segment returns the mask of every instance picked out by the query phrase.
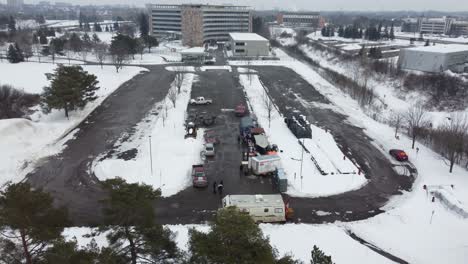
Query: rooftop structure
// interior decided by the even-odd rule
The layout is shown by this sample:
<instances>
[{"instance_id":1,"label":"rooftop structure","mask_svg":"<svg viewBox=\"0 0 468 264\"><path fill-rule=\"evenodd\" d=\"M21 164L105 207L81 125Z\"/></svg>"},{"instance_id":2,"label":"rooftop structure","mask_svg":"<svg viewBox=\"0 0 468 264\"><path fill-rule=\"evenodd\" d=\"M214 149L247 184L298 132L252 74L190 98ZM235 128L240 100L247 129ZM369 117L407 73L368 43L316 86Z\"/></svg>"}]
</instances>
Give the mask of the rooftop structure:
<instances>
[{"instance_id":1,"label":"rooftop structure","mask_svg":"<svg viewBox=\"0 0 468 264\"><path fill-rule=\"evenodd\" d=\"M419 47L409 48L400 50L399 64L402 69L423 71L424 72L430 72L434 73L441 72L448 70L451 70L455 72L463 72L468 70L468 45L454 45L442 45Z\"/></svg>"}]
</instances>

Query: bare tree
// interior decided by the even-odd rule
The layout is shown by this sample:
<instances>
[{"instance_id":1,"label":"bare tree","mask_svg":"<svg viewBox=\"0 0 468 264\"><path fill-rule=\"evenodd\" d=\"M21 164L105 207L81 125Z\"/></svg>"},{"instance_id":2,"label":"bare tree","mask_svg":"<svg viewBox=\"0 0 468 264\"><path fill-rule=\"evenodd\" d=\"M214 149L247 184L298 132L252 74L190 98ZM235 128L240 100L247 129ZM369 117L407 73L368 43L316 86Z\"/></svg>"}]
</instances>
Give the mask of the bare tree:
<instances>
[{"instance_id":1,"label":"bare tree","mask_svg":"<svg viewBox=\"0 0 468 264\"><path fill-rule=\"evenodd\" d=\"M177 73L175 77L174 83L177 88L178 95L179 93L180 95L182 84L183 86L184 75L183 73Z\"/></svg>"},{"instance_id":2,"label":"bare tree","mask_svg":"<svg viewBox=\"0 0 468 264\"><path fill-rule=\"evenodd\" d=\"M86 62L87 56L89 52L89 51L88 47L83 47L83 48L80 53L81 53L82 58L84 62Z\"/></svg>"},{"instance_id":3,"label":"bare tree","mask_svg":"<svg viewBox=\"0 0 468 264\"><path fill-rule=\"evenodd\" d=\"M129 60L129 58L128 54L112 54L112 61L116 69L116 72L119 72L119 69L122 69L125 62Z\"/></svg>"},{"instance_id":4,"label":"bare tree","mask_svg":"<svg viewBox=\"0 0 468 264\"><path fill-rule=\"evenodd\" d=\"M103 67L103 63L106 58L107 54L108 46L106 43L96 43L94 46L94 51L96 58L100 64L101 66L102 69Z\"/></svg>"},{"instance_id":5,"label":"bare tree","mask_svg":"<svg viewBox=\"0 0 468 264\"><path fill-rule=\"evenodd\" d=\"M426 112L422 104L418 103L412 107L408 110L406 114L405 119L407 123L409 135L411 136L412 140L412 149L414 149L416 139L421 133L424 127L426 127L428 123L428 121L426 118Z\"/></svg>"},{"instance_id":6,"label":"bare tree","mask_svg":"<svg viewBox=\"0 0 468 264\"><path fill-rule=\"evenodd\" d=\"M35 44L33 48L35 53L38 59L39 64L41 61L42 50L42 46L39 44Z\"/></svg>"},{"instance_id":7,"label":"bare tree","mask_svg":"<svg viewBox=\"0 0 468 264\"><path fill-rule=\"evenodd\" d=\"M168 98L173 104L174 108L176 108L176 103L178 94L176 89L174 88L170 88L168 94Z\"/></svg>"},{"instance_id":8,"label":"bare tree","mask_svg":"<svg viewBox=\"0 0 468 264\"><path fill-rule=\"evenodd\" d=\"M263 105L267 113L267 115L269 129L271 125L271 121L273 116L274 104L272 100L270 99L269 95L265 92L264 92L262 100L263 101Z\"/></svg>"},{"instance_id":9,"label":"bare tree","mask_svg":"<svg viewBox=\"0 0 468 264\"><path fill-rule=\"evenodd\" d=\"M398 136L398 132L401 126L404 119L404 115L400 112L394 112L390 118L390 123L395 129L395 138L399 137Z\"/></svg>"},{"instance_id":10,"label":"bare tree","mask_svg":"<svg viewBox=\"0 0 468 264\"><path fill-rule=\"evenodd\" d=\"M449 172L452 173L454 164L455 164L457 159L463 155L464 148L464 142L467 138L468 124L468 119L466 114L455 114L448 118L446 123L442 125L439 129L443 136L443 140L441 140L444 146L444 155L448 160L450 164Z\"/></svg>"}]
</instances>

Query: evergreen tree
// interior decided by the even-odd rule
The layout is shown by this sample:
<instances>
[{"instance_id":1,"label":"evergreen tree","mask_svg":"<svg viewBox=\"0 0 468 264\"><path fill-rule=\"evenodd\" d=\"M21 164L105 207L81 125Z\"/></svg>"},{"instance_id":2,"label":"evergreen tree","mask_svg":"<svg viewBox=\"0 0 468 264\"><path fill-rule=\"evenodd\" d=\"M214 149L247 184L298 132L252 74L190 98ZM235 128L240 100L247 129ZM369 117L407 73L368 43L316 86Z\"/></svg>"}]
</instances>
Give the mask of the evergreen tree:
<instances>
[{"instance_id":1,"label":"evergreen tree","mask_svg":"<svg viewBox=\"0 0 468 264\"><path fill-rule=\"evenodd\" d=\"M384 31L384 33L383 38L387 40L389 39L389 34L388 27L386 24Z\"/></svg>"},{"instance_id":2,"label":"evergreen tree","mask_svg":"<svg viewBox=\"0 0 468 264\"><path fill-rule=\"evenodd\" d=\"M85 32L89 32L91 30L91 26L90 26L89 22L86 22L84 25L84 30Z\"/></svg>"},{"instance_id":3,"label":"evergreen tree","mask_svg":"<svg viewBox=\"0 0 468 264\"><path fill-rule=\"evenodd\" d=\"M24 60L24 53L23 51L19 46L17 42L14 43L14 48L16 49L17 57L18 55L19 62L23 62Z\"/></svg>"},{"instance_id":4,"label":"evergreen tree","mask_svg":"<svg viewBox=\"0 0 468 264\"><path fill-rule=\"evenodd\" d=\"M96 43L100 43L101 41L97 34L94 33L92 37L92 41L96 44Z\"/></svg>"},{"instance_id":5,"label":"evergreen tree","mask_svg":"<svg viewBox=\"0 0 468 264\"><path fill-rule=\"evenodd\" d=\"M144 37L149 35L149 23L148 16L144 13L140 13L138 17L138 20L140 32L140 37Z\"/></svg>"},{"instance_id":6,"label":"evergreen tree","mask_svg":"<svg viewBox=\"0 0 468 264\"><path fill-rule=\"evenodd\" d=\"M7 60L11 63L18 63L24 61L24 58L22 54L21 55L21 51L18 46L16 42L13 46L13 44L10 44L7 52Z\"/></svg>"},{"instance_id":7,"label":"evergreen tree","mask_svg":"<svg viewBox=\"0 0 468 264\"><path fill-rule=\"evenodd\" d=\"M128 263L161 263L168 259L177 257L177 247L175 243L172 239L172 232L167 228L155 223L155 215L153 207L154 202L160 197L160 190L154 190L150 185L141 184L129 184L120 178L103 181L103 187L109 194L109 198L103 201L105 206L103 213L104 213L106 226L99 229L106 232L109 244L109 249L112 255L120 257Z\"/></svg>"},{"instance_id":8,"label":"evergreen tree","mask_svg":"<svg viewBox=\"0 0 468 264\"><path fill-rule=\"evenodd\" d=\"M130 37L126 35L119 34L115 36L114 36L111 42L111 44L109 50L117 72L121 68L122 68L124 62L128 59L130 54L135 54L134 47L134 40Z\"/></svg>"},{"instance_id":9,"label":"evergreen tree","mask_svg":"<svg viewBox=\"0 0 468 264\"><path fill-rule=\"evenodd\" d=\"M32 44L39 44L39 39L37 34L35 32L32 36Z\"/></svg>"},{"instance_id":10,"label":"evergreen tree","mask_svg":"<svg viewBox=\"0 0 468 264\"><path fill-rule=\"evenodd\" d=\"M39 43L43 45L47 45L48 43L47 37L42 33L41 33L39 37Z\"/></svg>"},{"instance_id":11,"label":"evergreen tree","mask_svg":"<svg viewBox=\"0 0 468 264\"><path fill-rule=\"evenodd\" d=\"M381 21L378 25L376 32L376 40L380 40L382 37L381 31L382 29L382 23Z\"/></svg>"},{"instance_id":12,"label":"evergreen tree","mask_svg":"<svg viewBox=\"0 0 468 264\"><path fill-rule=\"evenodd\" d=\"M8 25L8 29L10 33L11 35L12 33L12 35L16 33L16 21L14 17L12 16L9 17Z\"/></svg>"},{"instance_id":13,"label":"evergreen tree","mask_svg":"<svg viewBox=\"0 0 468 264\"><path fill-rule=\"evenodd\" d=\"M427 39L424 46L430 46L430 42L429 39Z\"/></svg>"},{"instance_id":14,"label":"evergreen tree","mask_svg":"<svg viewBox=\"0 0 468 264\"><path fill-rule=\"evenodd\" d=\"M389 36L391 40L394 40L395 39L394 30L394 24L392 23Z\"/></svg>"},{"instance_id":15,"label":"evergreen tree","mask_svg":"<svg viewBox=\"0 0 468 264\"><path fill-rule=\"evenodd\" d=\"M105 30L107 32L109 32L109 28L108 25L106 25Z\"/></svg>"},{"instance_id":16,"label":"evergreen tree","mask_svg":"<svg viewBox=\"0 0 468 264\"><path fill-rule=\"evenodd\" d=\"M321 250L320 250L315 244L311 253L311 264L333 264L331 257L332 256L328 256Z\"/></svg>"},{"instance_id":17,"label":"evergreen tree","mask_svg":"<svg viewBox=\"0 0 468 264\"><path fill-rule=\"evenodd\" d=\"M160 46L159 45L159 43L156 37L149 35L145 37L146 39L146 44L148 48L148 51L151 52L151 48L154 47Z\"/></svg>"},{"instance_id":18,"label":"evergreen tree","mask_svg":"<svg viewBox=\"0 0 468 264\"><path fill-rule=\"evenodd\" d=\"M113 25L113 30L118 31L119 29L119 25L118 21L115 21Z\"/></svg>"},{"instance_id":19,"label":"evergreen tree","mask_svg":"<svg viewBox=\"0 0 468 264\"><path fill-rule=\"evenodd\" d=\"M42 255L48 247L61 238L61 234L65 226L69 224L66 210L62 208L58 209L53 207L53 200L51 196L39 189L32 189L28 183L24 182L15 184L9 184L4 190L0 191L0 234L3 238L1 244L4 244L0 248L0 256L21 251L20 258L18 261L10 263L25 263L30 264L37 263L42 259Z\"/></svg>"},{"instance_id":20,"label":"evergreen tree","mask_svg":"<svg viewBox=\"0 0 468 264\"><path fill-rule=\"evenodd\" d=\"M81 47L87 51L89 51L90 50L92 46L92 42L90 37L86 32L82 37L82 44L84 45Z\"/></svg>"},{"instance_id":21,"label":"evergreen tree","mask_svg":"<svg viewBox=\"0 0 468 264\"><path fill-rule=\"evenodd\" d=\"M323 26L321 30L321 34L323 37L327 36L327 30L325 26L324 27Z\"/></svg>"},{"instance_id":22,"label":"evergreen tree","mask_svg":"<svg viewBox=\"0 0 468 264\"><path fill-rule=\"evenodd\" d=\"M51 247L46 250L43 255L42 260L38 264L55 264L59 263L74 264L98 263L99 255L99 249L96 247L92 247L88 245L86 248L80 248L78 247L76 239L69 241L64 241L63 239L59 239L53 243Z\"/></svg>"},{"instance_id":23,"label":"evergreen tree","mask_svg":"<svg viewBox=\"0 0 468 264\"><path fill-rule=\"evenodd\" d=\"M264 237L260 228L249 215L241 212L236 207L229 207L217 211L217 214L214 220L210 225L211 229L209 233L200 232L193 229L189 230L189 250L191 254L190 263L221 263L226 264L249 263L275 263L275 253L269 242L268 238Z\"/></svg>"},{"instance_id":24,"label":"evergreen tree","mask_svg":"<svg viewBox=\"0 0 468 264\"><path fill-rule=\"evenodd\" d=\"M59 65L52 74L47 72L46 77L51 82L50 86L44 87L44 91L41 97L42 101L41 104L45 113L50 112L51 109L65 109L65 115L68 119L69 111L79 108L83 108L88 102L94 101L97 97L94 92L99 89L97 77L83 70L81 66L69 66Z\"/></svg>"},{"instance_id":25,"label":"evergreen tree","mask_svg":"<svg viewBox=\"0 0 468 264\"><path fill-rule=\"evenodd\" d=\"M100 24L96 22L95 22L93 26L95 32L102 32L102 29Z\"/></svg>"},{"instance_id":26,"label":"evergreen tree","mask_svg":"<svg viewBox=\"0 0 468 264\"><path fill-rule=\"evenodd\" d=\"M358 37L360 39L364 38L363 37L363 31L360 27Z\"/></svg>"},{"instance_id":27,"label":"evergreen tree","mask_svg":"<svg viewBox=\"0 0 468 264\"><path fill-rule=\"evenodd\" d=\"M338 30L338 36L340 37L344 37L344 30L343 26L340 26Z\"/></svg>"},{"instance_id":28,"label":"evergreen tree","mask_svg":"<svg viewBox=\"0 0 468 264\"><path fill-rule=\"evenodd\" d=\"M83 42L80 37L76 33L72 33L69 40L71 50L75 52L80 52L82 50L83 46Z\"/></svg>"}]
</instances>

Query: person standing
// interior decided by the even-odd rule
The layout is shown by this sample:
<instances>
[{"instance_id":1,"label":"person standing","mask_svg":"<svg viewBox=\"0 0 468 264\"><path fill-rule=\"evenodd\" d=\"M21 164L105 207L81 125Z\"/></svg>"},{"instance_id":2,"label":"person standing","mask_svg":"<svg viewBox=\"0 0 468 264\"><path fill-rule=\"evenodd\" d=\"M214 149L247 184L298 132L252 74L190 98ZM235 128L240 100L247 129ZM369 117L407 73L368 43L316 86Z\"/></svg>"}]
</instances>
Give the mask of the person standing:
<instances>
[{"instance_id":1,"label":"person standing","mask_svg":"<svg viewBox=\"0 0 468 264\"><path fill-rule=\"evenodd\" d=\"M224 189L223 181L222 179L218 185L218 192L221 196L222 195L223 187Z\"/></svg>"},{"instance_id":2,"label":"person standing","mask_svg":"<svg viewBox=\"0 0 468 264\"><path fill-rule=\"evenodd\" d=\"M216 194L217 183L218 182L214 181L213 186L213 193Z\"/></svg>"}]
</instances>

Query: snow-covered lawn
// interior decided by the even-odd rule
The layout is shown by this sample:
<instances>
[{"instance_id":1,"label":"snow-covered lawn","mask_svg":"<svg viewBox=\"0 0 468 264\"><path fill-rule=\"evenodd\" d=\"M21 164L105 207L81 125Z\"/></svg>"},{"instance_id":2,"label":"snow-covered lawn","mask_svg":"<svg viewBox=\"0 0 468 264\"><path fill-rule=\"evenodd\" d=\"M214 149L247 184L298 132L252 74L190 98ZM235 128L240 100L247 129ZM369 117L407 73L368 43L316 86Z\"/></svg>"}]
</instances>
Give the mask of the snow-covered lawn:
<instances>
[{"instance_id":1,"label":"snow-covered lawn","mask_svg":"<svg viewBox=\"0 0 468 264\"><path fill-rule=\"evenodd\" d=\"M341 193L359 188L364 185L367 181L363 175L354 174L344 175L339 172L353 172L357 173L357 169L348 159L343 160L344 155L337 146L332 136L316 126L311 125L313 132L313 139L304 139L304 144L308 147L312 154L304 152L303 173L303 178L301 181L300 162L302 152L302 148L295 137L286 125L283 118L279 112L274 108L272 112L272 118L270 127L268 120L268 112L264 102L265 95L265 91L257 75L240 75L240 82L243 86L249 101L249 104L256 116L260 124L265 130L270 142L278 145L283 152L279 153L282 164L288 176L288 194L296 196L327 196ZM329 175L323 176L318 170L311 159L311 154L318 161L320 165Z\"/></svg>"},{"instance_id":2,"label":"snow-covered lawn","mask_svg":"<svg viewBox=\"0 0 468 264\"><path fill-rule=\"evenodd\" d=\"M138 149L138 154L134 159L126 160L115 158L111 158L101 161L97 158L93 165L94 173L101 181L118 176L122 177L128 182L135 182L148 184L161 189L163 197L173 195L182 190L191 184L191 165L202 163L200 154L203 148L203 129L198 129L196 138L185 138L185 121L186 109L190 98L192 83L194 79L194 74L185 74L181 92L177 97L175 109L168 98L156 105L154 109L137 127L137 133L127 142L120 143L119 151L126 151L132 149ZM151 146L153 160L150 159L149 135L152 139ZM151 161L153 166L153 174L151 174ZM161 117L166 113L167 116L165 120ZM171 89L176 89L174 82Z\"/></svg>"},{"instance_id":3,"label":"snow-covered lawn","mask_svg":"<svg viewBox=\"0 0 468 264\"><path fill-rule=\"evenodd\" d=\"M332 256L334 263L340 264L355 263L351 260L358 260L361 264L392 263L393 262L379 255L365 246L354 240L347 235L344 229L339 226L331 224L323 225L289 224L283 225L260 224L260 226L265 236L269 237L271 243L278 251L281 256L289 254L305 263L310 263L311 252L315 244L327 254ZM176 234L175 240L180 250L187 251L189 239L188 230L194 228L202 232L209 232L209 226L205 225L167 225L168 228ZM63 233L67 240L76 237L79 246L85 246L90 243L92 238L82 236L88 234L92 231L88 228L73 227L75 228L67 228ZM99 246L107 246L108 244L104 234L94 238Z\"/></svg>"},{"instance_id":4,"label":"snow-covered lawn","mask_svg":"<svg viewBox=\"0 0 468 264\"><path fill-rule=\"evenodd\" d=\"M0 161L0 186L9 180L19 181L33 168L34 162L43 157L55 154L61 151L63 142L72 137L73 133L66 138L56 142L64 134L81 122L88 115L110 94L123 83L146 69L138 67L125 67L117 74L114 67L106 66L102 69L98 66L83 66L84 70L94 74L98 77L100 89L96 93L99 98L92 103L88 103L84 109L70 112L70 118L66 119L63 111L55 110L48 114L43 114L38 107L34 107L38 110L30 116L31 120L23 119L10 119L0 120ZM45 74L53 71L56 65L27 62L18 64L0 63L0 71L9 73L2 76L2 83L21 88L30 93L41 93L43 87L48 84Z\"/></svg>"}]
</instances>

